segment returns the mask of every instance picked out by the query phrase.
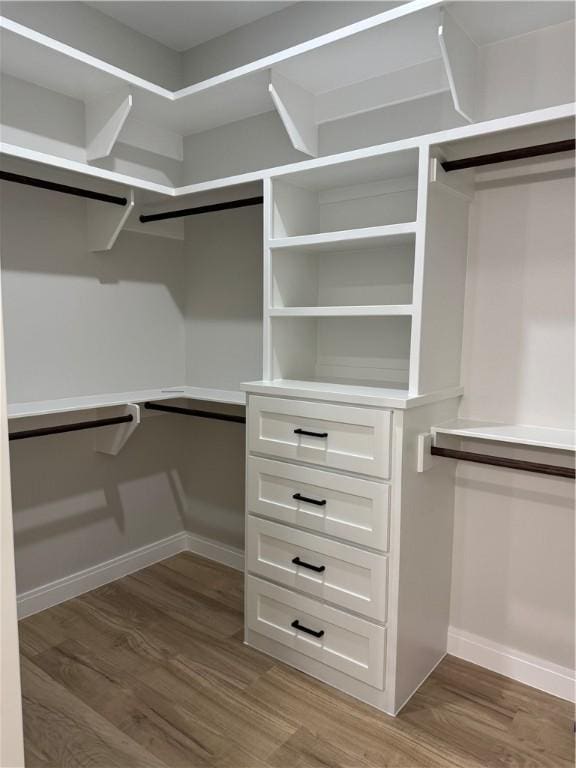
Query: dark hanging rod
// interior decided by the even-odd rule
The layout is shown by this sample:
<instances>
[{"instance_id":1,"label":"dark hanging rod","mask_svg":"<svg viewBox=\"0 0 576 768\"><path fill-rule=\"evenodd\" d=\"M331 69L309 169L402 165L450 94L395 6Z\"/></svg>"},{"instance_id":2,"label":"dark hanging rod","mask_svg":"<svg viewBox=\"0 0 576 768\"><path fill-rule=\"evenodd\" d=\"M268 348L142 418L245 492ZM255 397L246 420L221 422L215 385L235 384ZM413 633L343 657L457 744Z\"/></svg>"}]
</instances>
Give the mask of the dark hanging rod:
<instances>
[{"instance_id":1,"label":"dark hanging rod","mask_svg":"<svg viewBox=\"0 0 576 768\"><path fill-rule=\"evenodd\" d=\"M559 141L519 148L488 154L474 156L457 160L441 162L441 165L444 171L448 172L470 168L522 159L553 154L570 151L574 151L576 147L576 140L570 139L568 140Z\"/></svg>"},{"instance_id":2,"label":"dark hanging rod","mask_svg":"<svg viewBox=\"0 0 576 768\"><path fill-rule=\"evenodd\" d=\"M84 430L88 429L104 427L133 421L133 416L129 414L121 416L73 423L61 425L27 430L9 433L9 439L10 441L50 435Z\"/></svg>"},{"instance_id":3,"label":"dark hanging rod","mask_svg":"<svg viewBox=\"0 0 576 768\"><path fill-rule=\"evenodd\" d=\"M235 200L178 210L146 215L140 215L139 220L144 223L149 222L203 214L207 213L259 205L263 203L263 196L256 196L248 198Z\"/></svg>"},{"instance_id":4,"label":"dark hanging rod","mask_svg":"<svg viewBox=\"0 0 576 768\"><path fill-rule=\"evenodd\" d=\"M0 171L0 180L12 182L58 192L71 195L95 200L121 206L126 206L127 202L127 198L107 194L93 191L36 178L4 171Z\"/></svg>"},{"instance_id":5,"label":"dark hanging rod","mask_svg":"<svg viewBox=\"0 0 576 768\"><path fill-rule=\"evenodd\" d=\"M243 416L206 411L184 408L184 407L146 402L143 406L149 410L153 410L171 413L175 413L202 418L239 423L246 423L246 418Z\"/></svg>"},{"instance_id":6,"label":"dark hanging rod","mask_svg":"<svg viewBox=\"0 0 576 768\"><path fill-rule=\"evenodd\" d=\"M477 463L490 465L549 475L561 477L572 478L576 478L576 470L572 468L507 458L452 449L432 446L431 451L432 455Z\"/></svg>"}]
</instances>

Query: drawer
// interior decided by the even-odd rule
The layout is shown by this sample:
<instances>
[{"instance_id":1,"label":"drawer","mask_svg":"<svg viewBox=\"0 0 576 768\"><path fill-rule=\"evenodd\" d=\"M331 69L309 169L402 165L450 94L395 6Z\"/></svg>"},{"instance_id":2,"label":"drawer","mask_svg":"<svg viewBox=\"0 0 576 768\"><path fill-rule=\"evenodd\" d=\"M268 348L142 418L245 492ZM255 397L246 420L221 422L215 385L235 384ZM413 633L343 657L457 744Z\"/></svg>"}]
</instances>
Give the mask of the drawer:
<instances>
[{"instance_id":1,"label":"drawer","mask_svg":"<svg viewBox=\"0 0 576 768\"><path fill-rule=\"evenodd\" d=\"M304 592L310 595L383 622L386 620L387 572L387 556L376 554L265 520L250 516L248 520L246 550L247 569L251 572Z\"/></svg>"},{"instance_id":2,"label":"drawer","mask_svg":"<svg viewBox=\"0 0 576 768\"><path fill-rule=\"evenodd\" d=\"M302 527L375 549L383 551L388 550L390 494L390 486L382 483L252 456L248 460L247 495L248 510L272 519Z\"/></svg>"},{"instance_id":3,"label":"drawer","mask_svg":"<svg viewBox=\"0 0 576 768\"><path fill-rule=\"evenodd\" d=\"M247 580L246 620L248 628L339 671L379 689L384 689L385 650L386 629L363 619L358 618L309 598L249 576Z\"/></svg>"},{"instance_id":4,"label":"drawer","mask_svg":"<svg viewBox=\"0 0 576 768\"><path fill-rule=\"evenodd\" d=\"M330 468L387 478L390 473L390 452L391 412L387 411L260 396L250 396L248 412L249 450L258 453L321 465Z\"/></svg>"}]
</instances>

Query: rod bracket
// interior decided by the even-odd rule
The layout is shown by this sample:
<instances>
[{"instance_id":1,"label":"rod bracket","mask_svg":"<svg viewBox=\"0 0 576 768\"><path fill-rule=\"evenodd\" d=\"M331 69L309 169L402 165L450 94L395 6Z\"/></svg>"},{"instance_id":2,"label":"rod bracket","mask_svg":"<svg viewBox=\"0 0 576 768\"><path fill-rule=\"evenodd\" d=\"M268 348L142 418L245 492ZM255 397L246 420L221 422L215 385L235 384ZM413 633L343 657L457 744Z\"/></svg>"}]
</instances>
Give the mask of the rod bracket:
<instances>
[{"instance_id":1,"label":"rod bracket","mask_svg":"<svg viewBox=\"0 0 576 768\"><path fill-rule=\"evenodd\" d=\"M109 427L99 431L95 436L94 445L94 450L97 452L115 456L121 451L140 423L141 417L141 410L139 404L128 404L123 407L123 415L131 415L133 419L129 422Z\"/></svg>"},{"instance_id":2,"label":"rod bracket","mask_svg":"<svg viewBox=\"0 0 576 768\"><path fill-rule=\"evenodd\" d=\"M417 447L417 472L421 473L431 469L435 465L436 461L431 452L431 449L434 444L434 436L432 432L418 434Z\"/></svg>"}]
</instances>

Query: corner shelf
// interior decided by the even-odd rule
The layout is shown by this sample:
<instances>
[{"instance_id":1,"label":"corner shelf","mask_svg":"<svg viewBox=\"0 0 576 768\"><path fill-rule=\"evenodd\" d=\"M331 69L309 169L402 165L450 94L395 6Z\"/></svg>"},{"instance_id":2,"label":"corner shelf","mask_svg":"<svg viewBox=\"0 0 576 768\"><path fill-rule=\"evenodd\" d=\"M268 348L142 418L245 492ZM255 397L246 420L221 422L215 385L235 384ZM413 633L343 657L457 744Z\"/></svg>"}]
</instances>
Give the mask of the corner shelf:
<instances>
[{"instance_id":1,"label":"corner shelf","mask_svg":"<svg viewBox=\"0 0 576 768\"><path fill-rule=\"evenodd\" d=\"M459 419L432 428L432 435L444 435L515 444L517 445L568 451L576 450L576 430L543 427L466 419Z\"/></svg>"},{"instance_id":2,"label":"corner shelf","mask_svg":"<svg viewBox=\"0 0 576 768\"><path fill-rule=\"evenodd\" d=\"M317 157L320 125L395 105L449 94L454 114L469 122L481 119L479 105L482 84L479 80L481 48L473 41L481 37L478 21L459 7L444 8L443 0L413 0L182 88L168 89L16 21L0 15L0 35L3 52L3 71L13 78L85 104L85 145L79 153L87 161L109 157L117 142L182 163L184 137L276 110L295 150ZM491 18L490 44L521 34L525 26L496 7ZM550 24L550 13L540 11L533 16L531 28L541 28ZM552 23L558 24L571 18L570 11L553 14ZM31 126L12 126L28 132Z\"/></svg>"},{"instance_id":3,"label":"corner shelf","mask_svg":"<svg viewBox=\"0 0 576 768\"><path fill-rule=\"evenodd\" d=\"M90 104L117 92L129 100L127 127L133 119L146 122L152 116L157 127L165 132L167 153L173 157L181 150L181 137L277 109L294 146L305 153L316 155L318 124L397 102L400 94L413 99L450 90L451 86L445 53L438 37L441 27L440 0L416 0L280 51L210 78L176 90L167 89L8 18L0 17L4 70L12 76ZM405 46L405 35L418 39L419 45Z\"/></svg>"},{"instance_id":4,"label":"corner shelf","mask_svg":"<svg viewBox=\"0 0 576 768\"><path fill-rule=\"evenodd\" d=\"M43 401L33 401L21 403L13 403L8 405L8 419L16 419L41 416L53 414L122 406L154 400L185 399L244 406L247 398L244 393L239 391L202 388L182 385L182 386L148 390L142 390L67 398L61 398Z\"/></svg>"}]
</instances>

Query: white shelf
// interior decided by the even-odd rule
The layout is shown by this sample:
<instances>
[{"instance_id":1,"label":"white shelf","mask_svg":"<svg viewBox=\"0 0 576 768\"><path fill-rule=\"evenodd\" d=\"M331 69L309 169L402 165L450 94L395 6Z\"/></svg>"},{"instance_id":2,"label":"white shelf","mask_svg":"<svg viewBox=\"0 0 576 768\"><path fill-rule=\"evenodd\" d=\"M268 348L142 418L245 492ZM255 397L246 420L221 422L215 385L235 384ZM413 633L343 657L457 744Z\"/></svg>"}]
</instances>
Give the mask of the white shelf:
<instances>
[{"instance_id":1,"label":"white shelf","mask_svg":"<svg viewBox=\"0 0 576 768\"><path fill-rule=\"evenodd\" d=\"M78 99L93 100L128 87L133 95L132 117L152 119L153 123L183 136L273 110L277 98L287 110L287 127L300 111L291 95L301 93L304 99L295 99L301 104L312 94L315 108L309 120L311 126L401 101L417 99L427 95L450 91L457 111L474 106L475 94L462 77L473 64L475 46L468 41L481 38L487 24L465 8L449 8L456 18L440 16L444 0L412 0L375 15L178 90L170 90L5 17L0 17L3 69L10 75ZM564 10L551 10L544 8L534 10L527 25L521 14L512 15L496 3L491 15L489 43L567 20L574 15L568 2ZM271 75L289 83L288 91L272 94L269 90Z\"/></svg>"},{"instance_id":2,"label":"white shelf","mask_svg":"<svg viewBox=\"0 0 576 768\"><path fill-rule=\"evenodd\" d=\"M416 229L416 222L409 222L396 224L314 234L270 239L269 244L270 249L290 249L314 252L331 251L343 251L357 249L374 249L382 245L384 241L388 243L400 244L414 241Z\"/></svg>"},{"instance_id":3,"label":"white shelf","mask_svg":"<svg viewBox=\"0 0 576 768\"><path fill-rule=\"evenodd\" d=\"M449 88L447 77L441 66L441 52L436 36L441 0L415 0L406 4L320 36L208 79L174 91L169 90L7 18L0 17L3 70L13 76L74 98L97 99L110 92L129 87L134 96L133 113L138 119L152 117L156 124L183 135L198 132L272 110L274 105L269 89L271 71L318 96L318 122L358 111L362 106L375 108L374 97L396 100L395 72L420 66L426 69L429 62L435 62L431 74L415 72L414 98ZM385 78L374 93L349 94L350 87L374 77ZM401 23L420 42L406 47L395 25L389 22ZM340 92L344 98L335 98L334 92Z\"/></svg>"},{"instance_id":4,"label":"white shelf","mask_svg":"<svg viewBox=\"0 0 576 768\"><path fill-rule=\"evenodd\" d=\"M572 451L576 450L576 434L575 430L542 427L464 419L459 419L451 422L433 427L431 431L435 434L446 435L509 443L528 446Z\"/></svg>"},{"instance_id":5,"label":"white shelf","mask_svg":"<svg viewBox=\"0 0 576 768\"><path fill-rule=\"evenodd\" d=\"M277 379L269 381L259 381L244 383L241 386L244 391L251 393L272 395L278 397L297 397L344 403L390 408L406 409L446 399L460 397L463 392L462 387L455 387L424 395L411 395L406 389L346 384L308 380Z\"/></svg>"},{"instance_id":6,"label":"white shelf","mask_svg":"<svg viewBox=\"0 0 576 768\"><path fill-rule=\"evenodd\" d=\"M376 317L399 316L411 316L413 313L413 305L379 305L377 306L335 306L303 307L289 307L271 308L268 314L272 317Z\"/></svg>"},{"instance_id":7,"label":"white shelf","mask_svg":"<svg viewBox=\"0 0 576 768\"><path fill-rule=\"evenodd\" d=\"M246 399L244 393L239 391L180 386L157 389L95 395L20 403L13 403L8 405L8 419L14 419L111 407L144 402L174 399L186 399L199 401L216 402L235 405L245 405Z\"/></svg>"}]
</instances>

